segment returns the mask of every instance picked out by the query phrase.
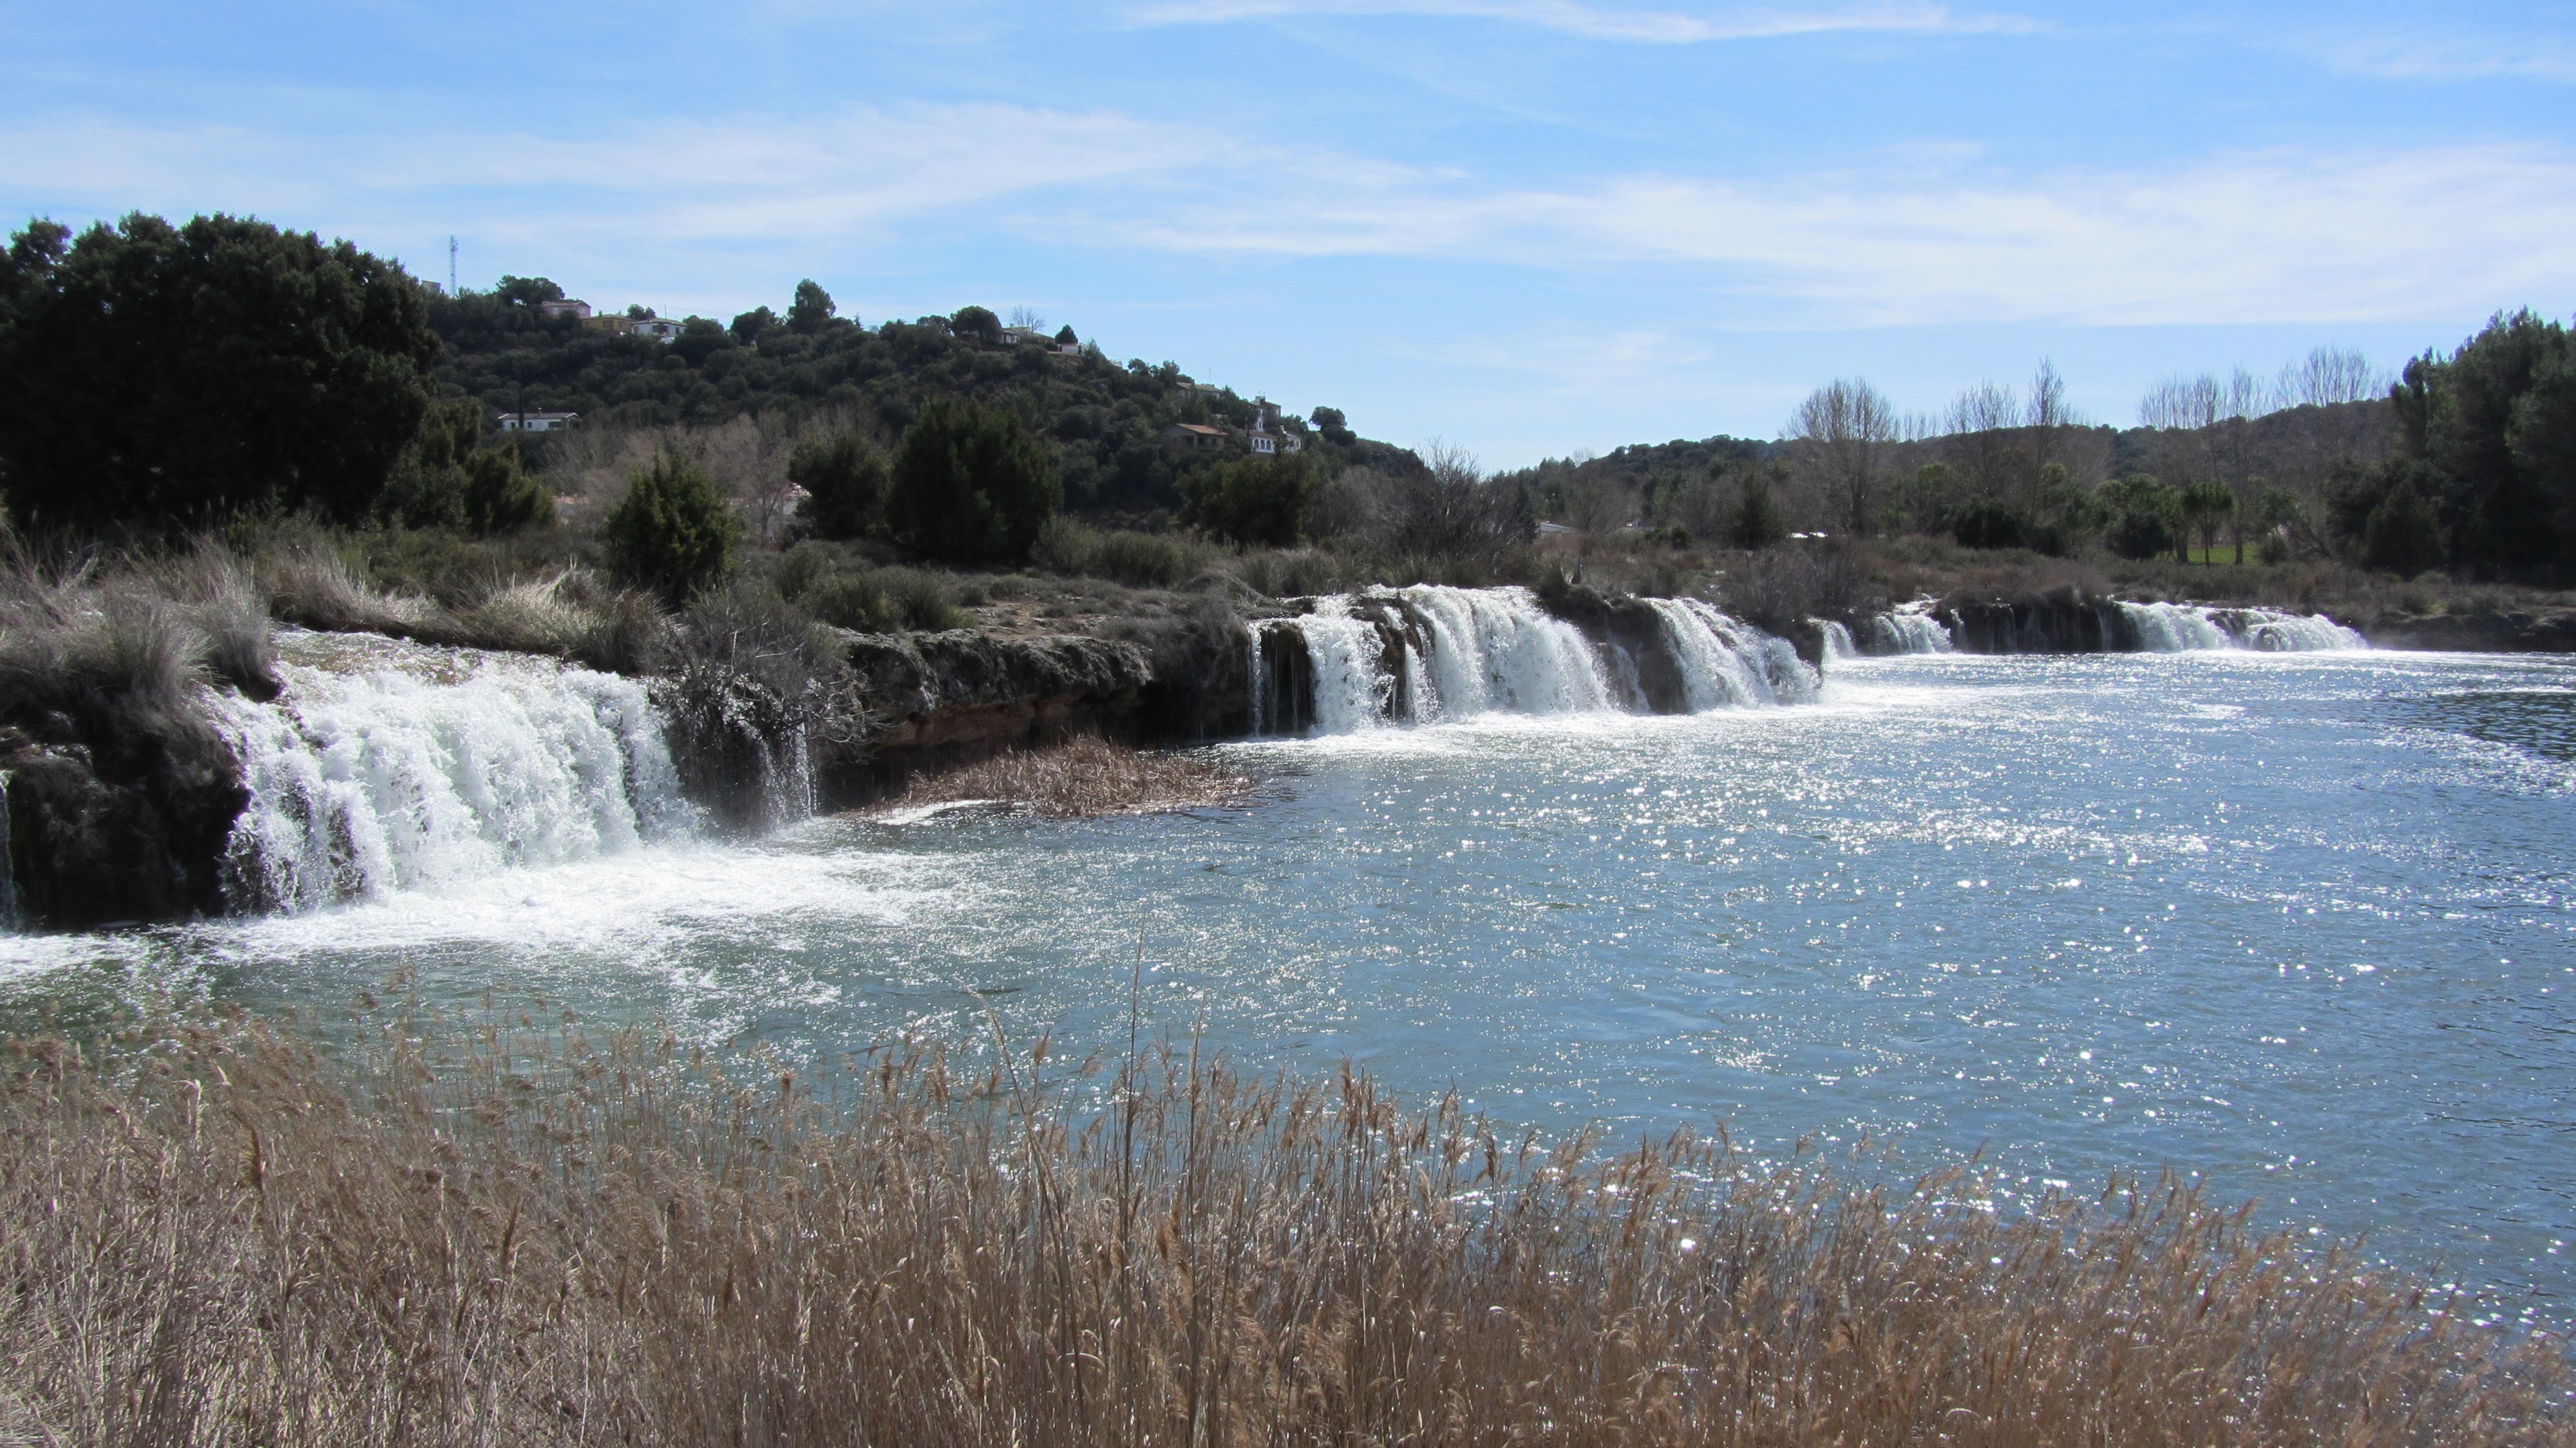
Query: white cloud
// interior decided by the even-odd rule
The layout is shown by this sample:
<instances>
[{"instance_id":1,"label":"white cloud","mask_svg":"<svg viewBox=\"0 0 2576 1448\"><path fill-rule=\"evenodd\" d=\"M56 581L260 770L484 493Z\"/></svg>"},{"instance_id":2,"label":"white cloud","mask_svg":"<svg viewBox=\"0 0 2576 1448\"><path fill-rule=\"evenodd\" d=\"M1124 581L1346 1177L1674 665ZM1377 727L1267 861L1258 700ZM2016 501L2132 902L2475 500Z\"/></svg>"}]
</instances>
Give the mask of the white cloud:
<instances>
[{"instance_id":1,"label":"white cloud","mask_svg":"<svg viewBox=\"0 0 2576 1448\"><path fill-rule=\"evenodd\" d=\"M1444 178L1340 175L1290 212L1248 214L1232 207L1178 206L1115 226L1132 242L1174 249L1320 256L1397 255L1581 269L1653 263L1750 297L1793 303L1808 326L2040 320L2100 324L2382 320L2455 314L2576 292L2576 262L2559 240L2576 228L2576 156L2540 147L2433 147L2381 154L2252 153L2163 170L2076 172L2013 180L1942 174L1855 173L1791 182L1634 175L1580 188L1482 190Z\"/></svg>"},{"instance_id":2,"label":"white cloud","mask_svg":"<svg viewBox=\"0 0 2576 1448\"><path fill-rule=\"evenodd\" d=\"M999 105L918 106L814 117L654 123L583 138L501 134L297 137L234 128L32 127L0 132L0 191L65 218L134 205L170 212L226 207L341 232L390 250L467 230L522 264L566 257L687 298L742 281L772 287L783 257L824 258L943 232L1015 234L1022 242L1242 259L1387 258L1514 265L1570 276L1629 272L1746 325L1842 328L1971 322L2117 325L2445 319L2525 302L2557 309L2576 295L2576 154L2541 146L2450 146L2371 153L2264 152L2172 167L2000 177L1973 160L1917 156L1869 170L1786 179L1640 173L1560 186L1494 185L1472 175L1271 146L1120 115Z\"/></svg>"},{"instance_id":3,"label":"white cloud","mask_svg":"<svg viewBox=\"0 0 2576 1448\"><path fill-rule=\"evenodd\" d=\"M2563 84L2576 83L2576 49L2557 39L2484 35L2446 31L2437 33L2348 33L2306 36L2294 41L2290 47L2341 74L2396 80L2454 82L2501 78L2531 79Z\"/></svg>"},{"instance_id":4,"label":"white cloud","mask_svg":"<svg viewBox=\"0 0 2576 1448\"><path fill-rule=\"evenodd\" d=\"M1130 10L1131 22L1141 25L1206 24L1317 15L1399 15L1501 20L1599 40L1655 44L1686 44L1850 31L2025 32L2042 28L2037 21L2011 15L1959 15L1943 5L1881 4L1822 9L1732 8L1710 13L1604 7L1567 0L1166 0Z\"/></svg>"}]
</instances>

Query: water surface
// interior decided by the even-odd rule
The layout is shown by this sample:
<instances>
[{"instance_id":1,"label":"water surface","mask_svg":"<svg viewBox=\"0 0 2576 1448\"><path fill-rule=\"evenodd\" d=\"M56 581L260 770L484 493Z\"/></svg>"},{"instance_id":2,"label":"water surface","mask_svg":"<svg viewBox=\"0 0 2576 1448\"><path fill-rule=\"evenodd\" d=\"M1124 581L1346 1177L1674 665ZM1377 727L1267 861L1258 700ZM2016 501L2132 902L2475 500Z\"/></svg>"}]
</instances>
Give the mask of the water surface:
<instances>
[{"instance_id":1,"label":"water surface","mask_svg":"<svg viewBox=\"0 0 2576 1448\"><path fill-rule=\"evenodd\" d=\"M754 846L671 843L549 868L520 869L334 909L124 935L0 939L0 965L35 990L103 961L191 975L243 1001L328 1005L409 966L437 993L534 982L589 1012L670 1016L695 1033L822 1055L902 1033L1055 1038L1060 1053L1123 1049L1134 978L1147 1032L1192 1032L1239 1060L1319 1070L1347 1057L1413 1093L1454 1087L1499 1118L1559 1130L1594 1121L1618 1137L1719 1123L1764 1154L1886 1138L1909 1168L1980 1151L2007 1194L2172 1165L2305 1230L2371 1236L2372 1252L2487 1292L2486 1313L2570 1320L2576 1184L2570 863L2576 852L2576 659L2210 652L2065 658L1913 657L1838 665L1819 704L1674 717L1508 718L1222 747L1264 789L1246 808L1067 824L958 816L905 825L826 820Z\"/></svg>"}]
</instances>

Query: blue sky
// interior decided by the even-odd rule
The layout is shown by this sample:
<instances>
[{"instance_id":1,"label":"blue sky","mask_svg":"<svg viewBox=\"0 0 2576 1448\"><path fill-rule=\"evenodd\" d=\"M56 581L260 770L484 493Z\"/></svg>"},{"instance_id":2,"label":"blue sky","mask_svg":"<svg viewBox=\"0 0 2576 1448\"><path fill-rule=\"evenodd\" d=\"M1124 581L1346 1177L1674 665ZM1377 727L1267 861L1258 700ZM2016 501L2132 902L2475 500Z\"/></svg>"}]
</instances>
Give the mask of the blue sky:
<instances>
[{"instance_id":1,"label":"blue sky","mask_svg":"<svg viewBox=\"0 0 2576 1448\"><path fill-rule=\"evenodd\" d=\"M1304 408L1332 403L1371 436L1461 443L1492 464L1719 431L1770 437L1813 384L1855 374L1927 413L1979 380L2017 381L2048 356L2089 416L2127 424L2145 387L2178 370L2275 369L2322 342L2361 348L2383 366L2462 339L2497 308L2576 309L2576 5L1709 4L1560 0L1135 0L1135 4L567 3L0 4L0 212L78 222L128 211L232 210L351 239L443 280L452 232L466 285L542 273L597 304L729 317L814 277L861 320L1023 304L1105 346Z\"/></svg>"}]
</instances>

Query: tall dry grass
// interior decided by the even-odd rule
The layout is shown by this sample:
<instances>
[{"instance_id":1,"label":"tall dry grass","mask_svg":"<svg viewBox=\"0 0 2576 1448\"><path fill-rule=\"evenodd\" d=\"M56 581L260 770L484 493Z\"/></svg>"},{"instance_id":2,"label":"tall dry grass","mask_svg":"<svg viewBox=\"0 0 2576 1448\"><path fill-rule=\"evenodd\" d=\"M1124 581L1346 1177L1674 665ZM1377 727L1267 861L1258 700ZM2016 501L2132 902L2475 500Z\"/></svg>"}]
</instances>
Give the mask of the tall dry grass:
<instances>
[{"instance_id":1,"label":"tall dry grass","mask_svg":"<svg viewBox=\"0 0 2576 1448\"><path fill-rule=\"evenodd\" d=\"M1047 817L1068 818L1183 809L1222 804L1246 795L1252 782L1204 759L1167 753L1141 751L1092 736L1080 736L1049 748L1009 751L951 770L913 777L900 796L870 810L882 814L954 802L996 802L1022 807Z\"/></svg>"},{"instance_id":2,"label":"tall dry grass","mask_svg":"<svg viewBox=\"0 0 2576 1448\"><path fill-rule=\"evenodd\" d=\"M470 1036L385 1020L343 1066L256 1022L195 1029L112 1075L57 1041L18 1047L0 1103L0 1422L38 1441L155 1444L2179 1444L2568 1443L2564 1359L2427 1312L2420 1293L2339 1253L2305 1254L2167 1181L1999 1220L1960 1177L1889 1194L1842 1188L1810 1170L1767 1171L1689 1137L1615 1154L1503 1136L1450 1099L1409 1110L1353 1074L1311 1083L1251 1079L1182 1054L1145 1052L1107 1072L1049 1070L1043 1047L974 1067L921 1049L872 1055L823 1087L759 1059L716 1062L634 1031L593 1037L535 1013L488 1016Z\"/></svg>"}]
</instances>

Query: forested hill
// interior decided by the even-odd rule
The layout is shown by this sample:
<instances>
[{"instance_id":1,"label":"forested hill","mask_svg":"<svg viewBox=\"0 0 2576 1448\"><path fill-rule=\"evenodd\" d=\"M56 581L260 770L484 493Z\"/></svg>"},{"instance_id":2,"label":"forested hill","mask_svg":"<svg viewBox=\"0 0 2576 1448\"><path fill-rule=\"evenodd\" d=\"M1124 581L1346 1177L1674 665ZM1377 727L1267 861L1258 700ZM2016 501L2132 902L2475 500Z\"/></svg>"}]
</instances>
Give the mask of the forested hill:
<instances>
[{"instance_id":1,"label":"forested hill","mask_svg":"<svg viewBox=\"0 0 2576 1448\"><path fill-rule=\"evenodd\" d=\"M1141 515L1179 507L1178 479L1194 460L1167 454L1159 435L1174 422L1246 428L1255 416L1255 403L1230 389L1196 383L1173 363L1115 362L1072 336L1071 328L1015 341L985 307L869 328L835 314L830 298L809 281L783 318L764 307L724 323L692 316L672 341L612 331L595 322L541 311L561 290L543 279L506 278L495 291L431 298L429 323L445 344L435 372L444 395L474 398L496 411L580 412L586 426L710 426L742 415L837 414L893 440L931 398L953 396L1011 407L1054 450L1069 509ZM1412 452L1353 435L1336 409L1318 406L1308 417L1281 417L1326 469L1363 462L1396 471L1421 467Z\"/></svg>"}]
</instances>

